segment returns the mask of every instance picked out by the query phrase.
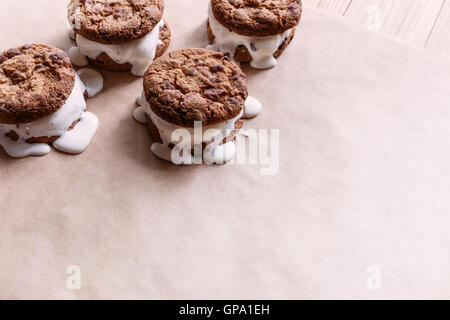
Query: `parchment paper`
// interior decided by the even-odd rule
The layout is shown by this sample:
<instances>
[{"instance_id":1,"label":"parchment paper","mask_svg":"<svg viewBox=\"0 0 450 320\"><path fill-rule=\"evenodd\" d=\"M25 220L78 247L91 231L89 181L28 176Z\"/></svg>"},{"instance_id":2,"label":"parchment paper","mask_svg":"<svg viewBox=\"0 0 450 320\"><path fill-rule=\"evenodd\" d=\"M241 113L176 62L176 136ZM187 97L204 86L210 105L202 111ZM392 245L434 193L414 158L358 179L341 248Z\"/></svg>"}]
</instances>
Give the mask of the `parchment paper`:
<instances>
[{"instance_id":1,"label":"parchment paper","mask_svg":"<svg viewBox=\"0 0 450 320\"><path fill-rule=\"evenodd\" d=\"M267 71L249 71L249 92L264 104L261 117L246 123L247 128L280 129L280 170L276 176L260 176L261 165L176 167L155 158L150 151L151 141L147 129L132 120L134 101L141 91L142 80L125 73L102 72L107 83L104 92L88 102L88 108L100 118L101 126L90 148L83 155L71 156L54 151L46 157L12 160L0 151L0 298L128 298L172 299L207 298L450 298L450 124L450 61L336 17L307 9L294 41L280 59L278 67ZM65 19L66 0L3 0L0 14L1 50L29 42L44 42L67 50L72 44L67 38ZM173 32L171 50L186 47L204 47L207 43L205 28L207 0L166 0L165 16ZM66 286L68 266L79 266L81 271L81 290L71 290Z\"/></svg>"}]
</instances>

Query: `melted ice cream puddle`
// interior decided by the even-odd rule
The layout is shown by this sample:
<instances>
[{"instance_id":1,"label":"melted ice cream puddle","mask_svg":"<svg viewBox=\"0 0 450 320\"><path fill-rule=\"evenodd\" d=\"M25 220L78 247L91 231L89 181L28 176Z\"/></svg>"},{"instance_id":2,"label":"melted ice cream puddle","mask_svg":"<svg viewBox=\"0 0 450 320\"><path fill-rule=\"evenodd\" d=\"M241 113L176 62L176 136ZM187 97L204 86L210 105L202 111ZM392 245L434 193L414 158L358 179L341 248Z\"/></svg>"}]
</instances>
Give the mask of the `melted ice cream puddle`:
<instances>
[{"instance_id":1,"label":"melted ice cream puddle","mask_svg":"<svg viewBox=\"0 0 450 320\"><path fill-rule=\"evenodd\" d=\"M152 153L159 158L165 160L169 162L172 162L172 149L167 147L166 145L158 143L154 143L153 145L152 143L151 149Z\"/></svg>"},{"instance_id":2,"label":"melted ice cream puddle","mask_svg":"<svg viewBox=\"0 0 450 320\"><path fill-rule=\"evenodd\" d=\"M256 117L260 114L262 110L262 106L260 102L256 99L254 97L248 96L247 100L245 101L244 110L244 115L245 119L252 119Z\"/></svg>"},{"instance_id":3,"label":"melted ice cream puddle","mask_svg":"<svg viewBox=\"0 0 450 320\"><path fill-rule=\"evenodd\" d=\"M51 151L51 147L47 144L40 143L34 144L28 144L23 140L15 141L5 136L5 132L0 129L0 144L9 156L15 158L22 158L30 156L42 156L47 154Z\"/></svg>"},{"instance_id":4,"label":"melted ice cream puddle","mask_svg":"<svg viewBox=\"0 0 450 320\"><path fill-rule=\"evenodd\" d=\"M133 113L134 118L138 123L146 124L150 118L158 130L163 143L156 142L152 145L151 149L154 155L160 158L173 163L172 154L177 151L169 147L172 138L171 135L175 130L182 129L189 131L191 138L194 139L194 128L188 128L169 123L155 114L146 100L143 93L136 101L139 106ZM228 136L230 132L234 130L236 122L243 116L243 111L238 116L230 120L210 126L202 127L203 133L210 129L218 130L220 133L219 137L214 137L211 139L206 139L202 136L203 142L208 144L203 152L204 161L209 164L223 164L233 159L236 153L236 148L234 142L229 142L217 145L213 142L218 138L221 141ZM194 157L189 154L184 156L181 164L187 165L194 164Z\"/></svg>"},{"instance_id":5,"label":"melted ice cream puddle","mask_svg":"<svg viewBox=\"0 0 450 320\"><path fill-rule=\"evenodd\" d=\"M138 122L142 124L147 124L148 122L148 116L146 112L144 107L140 106L134 110L133 114L133 118Z\"/></svg>"},{"instance_id":6,"label":"melted ice cream puddle","mask_svg":"<svg viewBox=\"0 0 450 320\"><path fill-rule=\"evenodd\" d=\"M87 58L83 55L78 47L73 47L69 50L68 54L71 61L74 65L81 67L87 66L89 62L88 62Z\"/></svg>"},{"instance_id":7,"label":"melted ice cream puddle","mask_svg":"<svg viewBox=\"0 0 450 320\"><path fill-rule=\"evenodd\" d=\"M203 156L205 163L210 164L224 164L229 162L235 157L236 153L236 146L234 142L229 141L223 144L216 146L213 144L208 145L205 149Z\"/></svg>"},{"instance_id":8,"label":"melted ice cream puddle","mask_svg":"<svg viewBox=\"0 0 450 320\"><path fill-rule=\"evenodd\" d=\"M98 120L94 115L86 111L86 103L84 97L85 87L77 74L74 87L70 95L62 107L52 115L48 116L29 124L12 125L0 124L0 144L8 155L15 158L20 158L30 156L39 156L47 154L51 151L50 145L41 143L30 144L25 141L33 137L49 137L58 136L59 138L53 143L56 148L61 147L62 151L70 153L78 153L85 150L89 144L97 129L98 125ZM4 135L13 130L19 138L16 142ZM77 120L81 120L71 131L67 131Z\"/></svg>"},{"instance_id":9,"label":"melted ice cream puddle","mask_svg":"<svg viewBox=\"0 0 450 320\"><path fill-rule=\"evenodd\" d=\"M83 152L87 148L95 134L98 128L99 124L98 118L93 114L89 112L85 112L81 118L79 123L70 131L68 131L59 138L53 143L53 146L60 151L72 154L78 154Z\"/></svg>"},{"instance_id":10,"label":"melted ice cream puddle","mask_svg":"<svg viewBox=\"0 0 450 320\"><path fill-rule=\"evenodd\" d=\"M214 44L207 47L208 49L227 53L233 58L237 47L241 45L245 46L252 57L251 66L257 69L268 69L277 66L277 61L273 56L285 39L289 37L291 30L290 29L279 35L263 37L249 37L232 32L224 26L215 18L210 4L209 6L208 12L209 16L209 23L212 31L215 37Z\"/></svg>"},{"instance_id":11,"label":"melted ice cream puddle","mask_svg":"<svg viewBox=\"0 0 450 320\"><path fill-rule=\"evenodd\" d=\"M93 97L103 90L103 86L104 82L103 77L100 73L92 69L88 68L82 68L77 71L77 73L81 79L81 80L84 84L89 97Z\"/></svg>"},{"instance_id":12,"label":"melted ice cream puddle","mask_svg":"<svg viewBox=\"0 0 450 320\"><path fill-rule=\"evenodd\" d=\"M123 64L128 63L132 65L132 73L137 76L143 76L148 67L152 64L154 59L155 59L157 47L163 44L159 37L160 35L160 30L164 28L165 24L162 19L149 34L140 39L121 44L104 44L89 40L77 34L76 37L76 42L79 50L78 51L73 48L68 52L74 64L78 66L84 66L88 64L85 56L95 60L100 54L105 53L118 64Z\"/></svg>"}]
</instances>

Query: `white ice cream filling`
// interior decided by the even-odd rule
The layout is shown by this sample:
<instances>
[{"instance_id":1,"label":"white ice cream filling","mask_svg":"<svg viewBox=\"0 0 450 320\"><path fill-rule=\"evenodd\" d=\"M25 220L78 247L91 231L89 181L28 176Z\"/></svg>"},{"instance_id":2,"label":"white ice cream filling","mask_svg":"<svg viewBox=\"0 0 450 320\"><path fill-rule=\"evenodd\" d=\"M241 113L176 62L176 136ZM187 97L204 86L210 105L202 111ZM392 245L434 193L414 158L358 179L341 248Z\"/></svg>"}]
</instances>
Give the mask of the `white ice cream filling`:
<instances>
[{"instance_id":1,"label":"white ice cream filling","mask_svg":"<svg viewBox=\"0 0 450 320\"><path fill-rule=\"evenodd\" d=\"M165 24L163 19L154 27L152 31L140 39L120 44L104 44L89 40L78 34L76 36L76 42L79 49L79 53L92 59L97 59L102 53L106 53L112 60L119 64L129 63L133 66L131 71L134 75L143 76L148 68L154 61L156 54L157 46L164 44L160 39L160 30L164 28ZM74 53L74 65L78 61L82 62L83 66L88 63Z\"/></svg>"},{"instance_id":2,"label":"white ice cream filling","mask_svg":"<svg viewBox=\"0 0 450 320\"><path fill-rule=\"evenodd\" d=\"M271 68L277 65L277 61L273 56L282 44L289 36L292 30L292 28L278 35L261 37L251 37L238 34L229 30L215 18L210 4L209 5L208 13L209 17L209 23L212 31L215 37L214 44L209 46L208 49L227 53L233 58L236 50L240 45L245 46L252 57L251 66L257 69L266 69Z\"/></svg>"},{"instance_id":3,"label":"white ice cream filling","mask_svg":"<svg viewBox=\"0 0 450 320\"><path fill-rule=\"evenodd\" d=\"M191 138L189 142L189 147L194 147L194 138L196 133L194 128L190 127L184 127L168 122L160 117L152 110L143 93L141 97L138 98L137 102L139 106L135 111L133 115L138 122L145 124L148 120L147 116L150 118L158 130L162 143L156 143L152 145L152 152L159 157L172 162L170 144L180 144L180 141L173 141L172 136L175 131L180 129L187 130ZM204 154L208 154L208 159L204 159L210 163L221 163L230 161L234 156L236 150L233 142L228 142L224 144L217 143L228 137L235 128L236 122L243 117L244 110L239 115L229 120L212 125L202 126L202 134L201 142L207 144L206 150L210 151ZM187 159L184 164L193 164L194 159ZM212 135L204 135L211 129L215 129L208 132L217 132ZM209 150L214 146L214 150ZM211 157L212 153L216 157Z\"/></svg>"}]
</instances>

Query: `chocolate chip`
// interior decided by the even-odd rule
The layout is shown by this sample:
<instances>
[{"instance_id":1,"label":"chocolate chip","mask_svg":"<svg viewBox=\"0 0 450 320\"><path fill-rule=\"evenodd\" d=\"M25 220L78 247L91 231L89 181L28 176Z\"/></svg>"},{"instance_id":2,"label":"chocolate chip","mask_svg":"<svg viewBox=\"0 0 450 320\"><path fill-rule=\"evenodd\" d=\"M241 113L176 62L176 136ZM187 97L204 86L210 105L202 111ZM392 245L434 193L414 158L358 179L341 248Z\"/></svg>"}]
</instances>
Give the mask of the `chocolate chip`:
<instances>
[{"instance_id":1,"label":"chocolate chip","mask_svg":"<svg viewBox=\"0 0 450 320\"><path fill-rule=\"evenodd\" d=\"M14 58L12 57L22 54L20 53L22 52L17 49L11 49L7 51L7 56L9 59Z\"/></svg>"},{"instance_id":2,"label":"chocolate chip","mask_svg":"<svg viewBox=\"0 0 450 320\"><path fill-rule=\"evenodd\" d=\"M25 44L22 48L24 50L28 50L29 49L33 47L29 44Z\"/></svg>"},{"instance_id":3,"label":"chocolate chip","mask_svg":"<svg viewBox=\"0 0 450 320\"><path fill-rule=\"evenodd\" d=\"M298 5L296 3L293 3L289 4L287 8L288 8L289 11L293 14L297 14L298 10Z\"/></svg>"},{"instance_id":4,"label":"chocolate chip","mask_svg":"<svg viewBox=\"0 0 450 320\"><path fill-rule=\"evenodd\" d=\"M256 52L258 50L253 42L252 43L251 41L250 46L252 50L252 51Z\"/></svg>"},{"instance_id":5,"label":"chocolate chip","mask_svg":"<svg viewBox=\"0 0 450 320\"><path fill-rule=\"evenodd\" d=\"M231 59L229 55L229 53L228 53L224 55L224 60L227 61L231 61Z\"/></svg>"},{"instance_id":6,"label":"chocolate chip","mask_svg":"<svg viewBox=\"0 0 450 320\"><path fill-rule=\"evenodd\" d=\"M58 52L58 53L51 54L49 57L52 62L57 63L61 61L62 60L64 60L67 56L66 54L62 52Z\"/></svg>"},{"instance_id":7,"label":"chocolate chip","mask_svg":"<svg viewBox=\"0 0 450 320\"><path fill-rule=\"evenodd\" d=\"M4 56L0 56L0 64L2 64L7 58Z\"/></svg>"},{"instance_id":8,"label":"chocolate chip","mask_svg":"<svg viewBox=\"0 0 450 320\"><path fill-rule=\"evenodd\" d=\"M223 71L224 67L222 64L214 64L216 65L212 65L210 68L210 71L214 73L221 71Z\"/></svg>"},{"instance_id":9,"label":"chocolate chip","mask_svg":"<svg viewBox=\"0 0 450 320\"><path fill-rule=\"evenodd\" d=\"M14 71L10 76L11 80L15 83L17 83L25 80L25 78L22 73L21 73L18 71Z\"/></svg>"},{"instance_id":10,"label":"chocolate chip","mask_svg":"<svg viewBox=\"0 0 450 320\"><path fill-rule=\"evenodd\" d=\"M240 100L235 97L232 97L228 99L229 104L236 105L240 104Z\"/></svg>"},{"instance_id":11,"label":"chocolate chip","mask_svg":"<svg viewBox=\"0 0 450 320\"><path fill-rule=\"evenodd\" d=\"M35 70L37 70L45 67L43 66L45 65L43 65L39 63L40 64L36 64L35 66Z\"/></svg>"},{"instance_id":12,"label":"chocolate chip","mask_svg":"<svg viewBox=\"0 0 450 320\"><path fill-rule=\"evenodd\" d=\"M5 136L13 140L14 141L18 141L19 139L19 138L18 134L14 131L10 130L12 131L9 131L9 132L5 134Z\"/></svg>"},{"instance_id":13,"label":"chocolate chip","mask_svg":"<svg viewBox=\"0 0 450 320\"><path fill-rule=\"evenodd\" d=\"M175 90L175 88L168 80L164 80L163 83L165 87L166 90Z\"/></svg>"},{"instance_id":14,"label":"chocolate chip","mask_svg":"<svg viewBox=\"0 0 450 320\"><path fill-rule=\"evenodd\" d=\"M235 85L237 89L241 91L245 91L246 89L246 84L242 81L237 81Z\"/></svg>"},{"instance_id":15,"label":"chocolate chip","mask_svg":"<svg viewBox=\"0 0 450 320\"><path fill-rule=\"evenodd\" d=\"M219 100L221 96L222 95L226 93L226 90L222 89L214 88L210 88L212 89L206 89L204 92L204 96L208 99L215 100Z\"/></svg>"},{"instance_id":16,"label":"chocolate chip","mask_svg":"<svg viewBox=\"0 0 450 320\"><path fill-rule=\"evenodd\" d=\"M192 69L188 70L187 75L189 76L193 76L197 70L196 68L190 68Z\"/></svg>"},{"instance_id":17,"label":"chocolate chip","mask_svg":"<svg viewBox=\"0 0 450 320\"><path fill-rule=\"evenodd\" d=\"M114 19L118 19L122 17L123 15L123 14L119 12L115 12L113 16Z\"/></svg>"},{"instance_id":18,"label":"chocolate chip","mask_svg":"<svg viewBox=\"0 0 450 320\"><path fill-rule=\"evenodd\" d=\"M215 52L211 55L214 57L219 59L223 58L224 54L220 52Z\"/></svg>"}]
</instances>

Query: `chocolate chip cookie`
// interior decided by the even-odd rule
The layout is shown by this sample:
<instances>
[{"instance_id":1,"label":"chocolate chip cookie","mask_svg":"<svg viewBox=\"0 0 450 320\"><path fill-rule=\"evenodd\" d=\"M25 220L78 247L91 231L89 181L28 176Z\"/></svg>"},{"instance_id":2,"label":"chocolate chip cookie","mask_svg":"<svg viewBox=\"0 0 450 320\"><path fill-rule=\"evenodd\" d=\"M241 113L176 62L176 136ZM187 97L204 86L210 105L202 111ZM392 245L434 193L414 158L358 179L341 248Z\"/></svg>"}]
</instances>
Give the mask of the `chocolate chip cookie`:
<instances>
[{"instance_id":1,"label":"chocolate chip cookie","mask_svg":"<svg viewBox=\"0 0 450 320\"><path fill-rule=\"evenodd\" d=\"M105 0L71 0L68 9L69 22L74 28L75 32L89 40L105 44L119 44L139 39L150 33L153 29L163 17L164 5L163 0L117 0L113 1Z\"/></svg>"},{"instance_id":2,"label":"chocolate chip cookie","mask_svg":"<svg viewBox=\"0 0 450 320\"><path fill-rule=\"evenodd\" d=\"M296 28L302 16L302 0L211 0L207 27L210 46L207 48L228 54L237 62L250 62L254 68L263 69L274 67L278 62L274 59L281 55L294 38Z\"/></svg>"},{"instance_id":3,"label":"chocolate chip cookie","mask_svg":"<svg viewBox=\"0 0 450 320\"><path fill-rule=\"evenodd\" d=\"M156 60L146 73L144 77L144 87L145 97L156 115L168 122L185 127L193 127L195 121L200 121L206 126L229 120L238 116L243 110L248 94L246 74L224 54L203 49L183 49L164 56Z\"/></svg>"},{"instance_id":4,"label":"chocolate chip cookie","mask_svg":"<svg viewBox=\"0 0 450 320\"><path fill-rule=\"evenodd\" d=\"M162 55L170 44L171 33L167 22L163 20L164 4L163 0L117 0L113 1L103 0L71 0L68 9L68 16L69 22L75 33L75 40L79 49L78 55L86 56L87 60L78 56L73 62L86 61L82 66L86 65L88 61L97 66L114 71L125 71L130 70L135 74L141 77L154 59Z\"/></svg>"},{"instance_id":5,"label":"chocolate chip cookie","mask_svg":"<svg viewBox=\"0 0 450 320\"><path fill-rule=\"evenodd\" d=\"M75 82L75 74L68 56L61 50L50 46L39 44L32 44L8 50L0 54L0 124L18 124L29 123L38 120L55 112L63 105L71 93Z\"/></svg>"},{"instance_id":6,"label":"chocolate chip cookie","mask_svg":"<svg viewBox=\"0 0 450 320\"><path fill-rule=\"evenodd\" d=\"M302 12L302 4L301 0L211 0L211 6L215 17L219 22L230 30L236 33L247 36L257 36L261 37L279 34L296 26L300 19Z\"/></svg>"}]
</instances>

